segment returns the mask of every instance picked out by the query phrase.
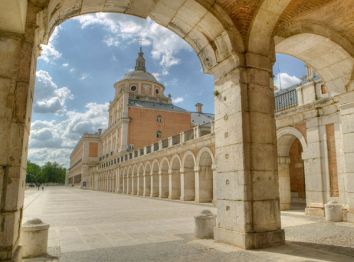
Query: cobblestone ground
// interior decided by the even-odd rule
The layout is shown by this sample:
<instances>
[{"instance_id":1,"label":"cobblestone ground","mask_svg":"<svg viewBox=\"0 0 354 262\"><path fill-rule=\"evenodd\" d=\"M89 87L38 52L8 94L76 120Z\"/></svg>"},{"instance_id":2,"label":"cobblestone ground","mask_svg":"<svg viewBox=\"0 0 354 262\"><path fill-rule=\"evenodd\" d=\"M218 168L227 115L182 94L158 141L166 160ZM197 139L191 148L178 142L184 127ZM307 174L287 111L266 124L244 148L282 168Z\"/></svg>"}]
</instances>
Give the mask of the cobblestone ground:
<instances>
[{"instance_id":1,"label":"cobblestone ground","mask_svg":"<svg viewBox=\"0 0 354 262\"><path fill-rule=\"evenodd\" d=\"M282 212L282 224L286 234L287 244L281 247L252 251L246 251L210 240L198 240L193 238L194 222L194 216L200 213L203 209L208 209L215 213L216 209L209 205L201 205L176 201L172 201L109 193L89 191L66 187L49 187L42 191L31 189L26 191L24 219L37 217L50 224L49 243L49 251L60 255L60 261L90 262L127 261L215 261L219 262L224 261L354 261L354 224L344 223L327 223L322 219L305 217L301 211Z\"/></svg>"}]
</instances>

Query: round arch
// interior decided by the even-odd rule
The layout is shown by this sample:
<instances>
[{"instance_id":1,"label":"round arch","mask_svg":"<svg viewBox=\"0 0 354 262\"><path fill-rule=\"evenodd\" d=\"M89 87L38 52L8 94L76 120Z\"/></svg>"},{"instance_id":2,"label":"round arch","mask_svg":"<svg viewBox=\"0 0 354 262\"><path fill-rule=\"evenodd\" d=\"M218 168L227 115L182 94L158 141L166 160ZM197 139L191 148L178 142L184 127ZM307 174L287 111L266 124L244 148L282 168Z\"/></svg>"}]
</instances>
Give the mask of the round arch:
<instances>
[{"instance_id":1,"label":"round arch","mask_svg":"<svg viewBox=\"0 0 354 262\"><path fill-rule=\"evenodd\" d=\"M196 159L192 151L189 151L185 152L185 153L182 158L182 168L183 170L186 166L189 167L194 168L196 165Z\"/></svg>"},{"instance_id":2,"label":"round arch","mask_svg":"<svg viewBox=\"0 0 354 262\"><path fill-rule=\"evenodd\" d=\"M277 130L278 158L278 170L279 188L280 206L281 210L288 210L295 205L298 207L304 208L304 202L306 189L305 188L305 184L306 177L302 155L307 149L307 145L306 140L302 133L297 129L293 127L285 127Z\"/></svg>"},{"instance_id":3,"label":"round arch","mask_svg":"<svg viewBox=\"0 0 354 262\"><path fill-rule=\"evenodd\" d=\"M170 169L170 162L167 157L164 157L160 162L159 169L159 173L164 172L168 172Z\"/></svg>"},{"instance_id":4,"label":"round arch","mask_svg":"<svg viewBox=\"0 0 354 262\"><path fill-rule=\"evenodd\" d=\"M143 195L146 196L150 196L151 192L151 178L152 180L151 171L152 171L151 164L150 162L146 162L144 166L144 175L143 173L144 188Z\"/></svg>"},{"instance_id":5,"label":"round arch","mask_svg":"<svg viewBox=\"0 0 354 262\"><path fill-rule=\"evenodd\" d=\"M195 178L195 174L196 160L194 155L192 151L187 151L183 156L182 161L182 165L181 172L182 170L181 185L182 183L181 190L181 200L190 201L194 201L196 193L195 192L195 185L196 183Z\"/></svg>"},{"instance_id":6,"label":"round arch","mask_svg":"<svg viewBox=\"0 0 354 262\"><path fill-rule=\"evenodd\" d=\"M171 158L170 163L170 171L169 169L170 177L170 183L169 198L174 199L180 199L181 197L181 172L180 174L182 162L180 157L177 153Z\"/></svg>"},{"instance_id":7,"label":"round arch","mask_svg":"<svg viewBox=\"0 0 354 262\"><path fill-rule=\"evenodd\" d=\"M143 163L139 164L137 171L137 194L139 195L143 195L144 189L144 174L145 172Z\"/></svg>"},{"instance_id":8,"label":"round arch","mask_svg":"<svg viewBox=\"0 0 354 262\"><path fill-rule=\"evenodd\" d=\"M203 147L203 148L199 150L196 158L196 166L200 166L201 164L201 158L204 153L210 154L209 155L212 161L212 165L214 165L215 161L215 159L213 153L210 148L206 147Z\"/></svg>"},{"instance_id":9,"label":"round arch","mask_svg":"<svg viewBox=\"0 0 354 262\"><path fill-rule=\"evenodd\" d=\"M165 157L160 161L159 174L159 197L164 198L170 197L169 196L169 175L170 165L169 161L167 157Z\"/></svg>"},{"instance_id":10,"label":"round arch","mask_svg":"<svg viewBox=\"0 0 354 262\"><path fill-rule=\"evenodd\" d=\"M328 87L330 94L335 95L343 93L349 89L348 85L350 85L352 80L354 67L354 58L340 45L330 39L318 34L310 33L299 33L283 39L278 39L275 49L276 52L291 55L303 61L314 68Z\"/></svg>"},{"instance_id":11,"label":"round arch","mask_svg":"<svg viewBox=\"0 0 354 262\"><path fill-rule=\"evenodd\" d=\"M154 197L157 197L159 194L159 163L157 159L156 159L152 162L151 169L151 190L150 195Z\"/></svg>"},{"instance_id":12,"label":"round arch","mask_svg":"<svg viewBox=\"0 0 354 262\"><path fill-rule=\"evenodd\" d=\"M50 4L42 11L42 15L39 16L38 23L41 30L40 38L38 42L44 44L48 42L49 38L55 27L64 21L73 17L86 14L98 12L107 12L120 13L145 18L149 17L155 22L169 29L178 35L191 45L197 54L200 60L205 73L209 73L217 65L225 61L232 61L231 64L239 61L237 54L243 53L245 49L242 37L240 33L236 28L232 20L224 10L215 2L212 6L207 2L194 0L183 2L173 3L167 0L156 1L136 0L132 4L128 1L113 5L105 5L105 1L95 0L85 1L79 5L74 2L63 5L59 2L56 4ZM185 17L190 17L186 21Z\"/></svg>"}]
</instances>

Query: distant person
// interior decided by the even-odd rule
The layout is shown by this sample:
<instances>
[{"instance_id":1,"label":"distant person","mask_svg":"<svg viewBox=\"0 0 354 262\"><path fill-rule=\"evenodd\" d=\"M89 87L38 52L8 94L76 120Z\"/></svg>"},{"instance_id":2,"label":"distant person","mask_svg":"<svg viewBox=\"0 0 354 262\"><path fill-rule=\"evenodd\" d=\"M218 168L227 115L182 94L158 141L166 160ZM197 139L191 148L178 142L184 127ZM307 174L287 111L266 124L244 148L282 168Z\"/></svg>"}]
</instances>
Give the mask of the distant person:
<instances>
[{"instance_id":1,"label":"distant person","mask_svg":"<svg viewBox=\"0 0 354 262\"><path fill-rule=\"evenodd\" d=\"M44 186L42 184L42 191L44 191Z\"/></svg>"}]
</instances>

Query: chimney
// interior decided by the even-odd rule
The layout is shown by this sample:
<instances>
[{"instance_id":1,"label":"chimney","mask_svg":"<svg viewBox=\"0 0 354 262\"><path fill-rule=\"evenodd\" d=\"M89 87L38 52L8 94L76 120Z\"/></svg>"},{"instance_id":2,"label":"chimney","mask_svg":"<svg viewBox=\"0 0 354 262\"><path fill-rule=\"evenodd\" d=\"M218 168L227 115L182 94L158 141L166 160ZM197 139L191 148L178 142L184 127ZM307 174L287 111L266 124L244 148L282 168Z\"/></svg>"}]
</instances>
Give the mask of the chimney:
<instances>
[{"instance_id":1,"label":"chimney","mask_svg":"<svg viewBox=\"0 0 354 262\"><path fill-rule=\"evenodd\" d=\"M101 127L99 130L98 128L98 134L101 135L102 131Z\"/></svg>"},{"instance_id":2,"label":"chimney","mask_svg":"<svg viewBox=\"0 0 354 262\"><path fill-rule=\"evenodd\" d=\"M204 104L198 103L195 104L195 109L197 113L202 113L202 109L203 105Z\"/></svg>"}]
</instances>

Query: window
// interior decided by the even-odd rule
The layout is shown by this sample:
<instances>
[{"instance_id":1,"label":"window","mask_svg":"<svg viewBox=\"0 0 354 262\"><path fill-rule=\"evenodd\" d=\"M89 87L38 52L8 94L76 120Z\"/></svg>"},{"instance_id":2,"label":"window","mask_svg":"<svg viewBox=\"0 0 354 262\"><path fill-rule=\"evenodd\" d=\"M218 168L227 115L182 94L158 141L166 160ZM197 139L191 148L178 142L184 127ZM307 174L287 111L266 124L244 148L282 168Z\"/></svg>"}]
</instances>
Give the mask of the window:
<instances>
[{"instance_id":1,"label":"window","mask_svg":"<svg viewBox=\"0 0 354 262\"><path fill-rule=\"evenodd\" d=\"M159 89L155 89L155 93L158 94L159 94Z\"/></svg>"},{"instance_id":2,"label":"window","mask_svg":"<svg viewBox=\"0 0 354 262\"><path fill-rule=\"evenodd\" d=\"M156 134L156 138L161 138L162 134L161 131L157 131Z\"/></svg>"},{"instance_id":3,"label":"window","mask_svg":"<svg viewBox=\"0 0 354 262\"><path fill-rule=\"evenodd\" d=\"M162 116L160 115L159 114L156 118L156 120L158 123L162 123Z\"/></svg>"},{"instance_id":4,"label":"window","mask_svg":"<svg viewBox=\"0 0 354 262\"><path fill-rule=\"evenodd\" d=\"M130 90L131 88L131 91L135 92L137 88L134 84L133 86L131 86Z\"/></svg>"}]
</instances>

